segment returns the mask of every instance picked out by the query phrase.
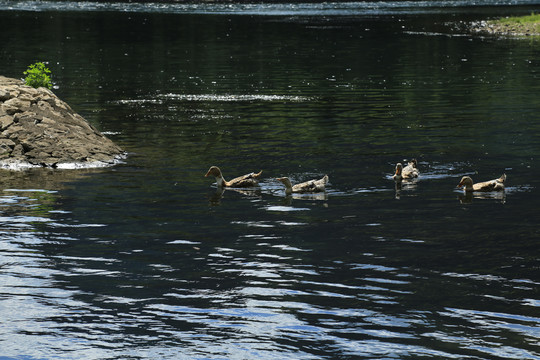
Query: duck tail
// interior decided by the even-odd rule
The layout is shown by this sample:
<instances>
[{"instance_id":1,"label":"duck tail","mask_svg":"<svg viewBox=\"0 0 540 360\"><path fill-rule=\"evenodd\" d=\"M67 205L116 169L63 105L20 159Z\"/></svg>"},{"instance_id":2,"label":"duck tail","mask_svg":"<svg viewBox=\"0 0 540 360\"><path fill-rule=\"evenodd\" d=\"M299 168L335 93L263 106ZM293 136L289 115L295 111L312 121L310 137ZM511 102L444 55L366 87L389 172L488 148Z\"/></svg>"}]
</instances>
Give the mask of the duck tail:
<instances>
[{"instance_id":1,"label":"duck tail","mask_svg":"<svg viewBox=\"0 0 540 360\"><path fill-rule=\"evenodd\" d=\"M504 172L503 175L498 179L496 180L499 182L504 184L504 183L506 180L506 175Z\"/></svg>"},{"instance_id":2,"label":"duck tail","mask_svg":"<svg viewBox=\"0 0 540 360\"><path fill-rule=\"evenodd\" d=\"M325 184L329 182L329 178L328 175L324 175L324 177L322 179L324 183Z\"/></svg>"},{"instance_id":3,"label":"duck tail","mask_svg":"<svg viewBox=\"0 0 540 360\"><path fill-rule=\"evenodd\" d=\"M261 170L257 173L253 173L253 177L256 178L260 177L263 171Z\"/></svg>"}]
</instances>

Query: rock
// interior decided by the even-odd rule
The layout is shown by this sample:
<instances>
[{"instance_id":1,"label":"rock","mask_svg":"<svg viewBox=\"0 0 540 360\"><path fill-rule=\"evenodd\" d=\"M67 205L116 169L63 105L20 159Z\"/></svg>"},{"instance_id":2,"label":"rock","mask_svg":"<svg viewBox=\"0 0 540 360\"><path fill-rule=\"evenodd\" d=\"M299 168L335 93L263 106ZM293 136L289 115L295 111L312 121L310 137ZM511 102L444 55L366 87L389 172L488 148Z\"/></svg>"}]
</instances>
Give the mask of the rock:
<instances>
[{"instance_id":1,"label":"rock","mask_svg":"<svg viewBox=\"0 0 540 360\"><path fill-rule=\"evenodd\" d=\"M16 143L9 139L0 139L0 156L5 156L3 155L9 156L9 155L13 150L13 149L16 145Z\"/></svg>"},{"instance_id":2,"label":"rock","mask_svg":"<svg viewBox=\"0 0 540 360\"><path fill-rule=\"evenodd\" d=\"M30 166L40 166L55 167L67 164L73 164L79 167L86 164L93 167L100 164L105 165L113 163L120 157L124 155L124 151L87 122L83 117L73 111L70 106L61 100L51 91L45 88L35 89L26 85L20 80L0 76L0 166L7 167L16 164L26 164Z\"/></svg>"},{"instance_id":3,"label":"rock","mask_svg":"<svg viewBox=\"0 0 540 360\"><path fill-rule=\"evenodd\" d=\"M9 99L10 98L10 94L6 89L2 89L1 91L0 89L0 101L4 101Z\"/></svg>"},{"instance_id":4,"label":"rock","mask_svg":"<svg viewBox=\"0 0 540 360\"><path fill-rule=\"evenodd\" d=\"M8 115L5 115L0 117L0 131L2 131L14 123L13 117Z\"/></svg>"},{"instance_id":5,"label":"rock","mask_svg":"<svg viewBox=\"0 0 540 360\"><path fill-rule=\"evenodd\" d=\"M4 107L15 108L17 113L18 112L22 112L27 111L30 109L31 102L26 99L22 99L19 97L14 97L4 101L3 105Z\"/></svg>"}]
</instances>

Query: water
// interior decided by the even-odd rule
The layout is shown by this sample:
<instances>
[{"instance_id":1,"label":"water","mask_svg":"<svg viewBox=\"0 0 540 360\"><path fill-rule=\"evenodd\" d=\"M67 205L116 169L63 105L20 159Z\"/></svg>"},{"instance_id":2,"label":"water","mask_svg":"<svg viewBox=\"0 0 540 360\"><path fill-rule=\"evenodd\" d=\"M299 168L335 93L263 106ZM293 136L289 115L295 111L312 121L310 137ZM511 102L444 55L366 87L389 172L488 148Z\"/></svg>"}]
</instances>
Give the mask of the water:
<instances>
[{"instance_id":1,"label":"water","mask_svg":"<svg viewBox=\"0 0 540 360\"><path fill-rule=\"evenodd\" d=\"M270 16L265 5L135 5L136 11L124 4L1 2L0 25L4 41L0 54L3 75L20 78L27 65L37 60L49 61L57 94L129 153L123 164L104 169L3 171L0 201L0 360L9 359L433 359L540 359L538 239L539 155L539 40L470 36L463 24L504 14L527 14L535 9L535 2L522 1L506 7L497 2L475 7L472 2L401 3L320 4L314 7L272 5ZM226 178L263 169L262 187L252 192L228 190L221 195L204 175L211 165L220 165ZM454 188L463 174L479 181L497 177L506 172L509 186L504 195L464 196ZM326 194L287 197L275 177L289 176L295 183L326 174L331 178ZM395 163L414 157L419 161L421 179L396 191L391 177ZM374 14L370 7L385 8Z\"/></svg>"}]
</instances>

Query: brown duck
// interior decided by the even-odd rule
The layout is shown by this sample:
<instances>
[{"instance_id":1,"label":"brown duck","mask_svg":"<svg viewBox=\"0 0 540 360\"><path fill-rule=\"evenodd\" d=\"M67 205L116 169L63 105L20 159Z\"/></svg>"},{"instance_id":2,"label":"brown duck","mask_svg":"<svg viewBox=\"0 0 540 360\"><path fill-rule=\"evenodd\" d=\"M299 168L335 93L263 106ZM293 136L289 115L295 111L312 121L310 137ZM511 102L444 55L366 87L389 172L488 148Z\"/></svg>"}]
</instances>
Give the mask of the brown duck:
<instances>
[{"instance_id":1,"label":"brown duck","mask_svg":"<svg viewBox=\"0 0 540 360\"><path fill-rule=\"evenodd\" d=\"M325 186L329 179L327 174L324 177L318 180L311 180L301 183L293 185L288 177L282 177L276 179L285 185L286 189L286 194L289 195L293 193L310 193L321 192L325 191Z\"/></svg>"},{"instance_id":2,"label":"brown duck","mask_svg":"<svg viewBox=\"0 0 540 360\"><path fill-rule=\"evenodd\" d=\"M419 175L419 171L417 167L417 161L418 160L414 159L412 161L408 162L408 165L404 167L401 163L397 163L396 165L396 169L395 173L393 176L394 180L399 182L405 179L410 179L417 178Z\"/></svg>"},{"instance_id":3,"label":"brown duck","mask_svg":"<svg viewBox=\"0 0 540 360\"><path fill-rule=\"evenodd\" d=\"M233 179L227 182L223 177L221 170L216 166L211 166L207 173L206 173L205 177L214 176L218 187L225 187L242 188L253 187L258 185L258 179L262 173L262 169L259 173L250 173Z\"/></svg>"},{"instance_id":4,"label":"brown duck","mask_svg":"<svg viewBox=\"0 0 540 360\"><path fill-rule=\"evenodd\" d=\"M495 191L503 191L505 187L504 183L506 179L506 175L504 173L500 178L488 181L477 183L473 183L473 179L468 176L464 176L461 180L457 187L464 187L465 192L476 191L488 192Z\"/></svg>"}]
</instances>

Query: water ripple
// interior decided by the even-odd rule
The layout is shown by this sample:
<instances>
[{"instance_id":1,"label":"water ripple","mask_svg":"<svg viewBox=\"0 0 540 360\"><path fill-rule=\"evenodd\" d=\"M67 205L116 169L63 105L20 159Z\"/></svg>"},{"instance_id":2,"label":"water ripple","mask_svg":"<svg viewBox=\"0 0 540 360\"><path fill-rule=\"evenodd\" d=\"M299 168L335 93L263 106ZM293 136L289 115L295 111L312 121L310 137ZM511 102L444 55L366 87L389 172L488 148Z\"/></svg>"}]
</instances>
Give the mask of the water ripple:
<instances>
[{"instance_id":1,"label":"water ripple","mask_svg":"<svg viewBox=\"0 0 540 360\"><path fill-rule=\"evenodd\" d=\"M494 44L497 40L412 35L406 30L438 28L443 18L455 21L456 12L474 10L475 16L505 12L509 6L492 9L461 1L322 3L318 4L96 3L48 1L17 2L0 0L2 22L10 38L2 55L6 71L18 72L18 58L30 58L21 44L41 43L46 55L83 54L58 58L60 89L94 123L106 129L135 153L120 166L99 171L73 170L2 172L5 189L0 198L0 303L2 321L1 356L13 359L176 359L180 357L212 359L448 359L539 358L537 185L538 125L532 120L537 112L537 67L526 61L537 55L529 42ZM508 204L476 200L473 206L461 206L452 191L460 174L497 172L512 165ZM266 178L254 192L215 191L203 174L216 161L231 174L263 165ZM298 181L328 172L332 182L325 194L287 197L273 177L288 174ZM393 181L389 179L395 161L414 155L420 160L421 178L403 189L402 201L395 202ZM158 15L175 11L240 14L293 14L283 18ZM447 15L380 17L364 14L444 11ZM346 18L333 18L328 14L348 14ZM8 7L37 12L15 12Z\"/></svg>"},{"instance_id":2,"label":"water ripple","mask_svg":"<svg viewBox=\"0 0 540 360\"><path fill-rule=\"evenodd\" d=\"M241 94L237 95L229 94L197 94L161 94L156 96L158 98L142 99L131 99L114 101L118 104L131 105L138 105L153 104L160 105L167 101L173 100L176 101L201 102L301 102L312 101L315 99L313 98L301 96L279 95L247 94Z\"/></svg>"}]
</instances>

